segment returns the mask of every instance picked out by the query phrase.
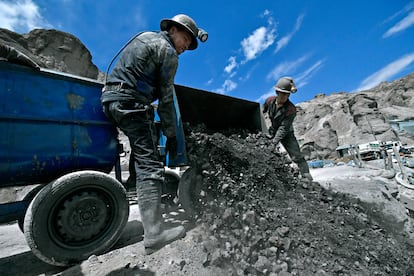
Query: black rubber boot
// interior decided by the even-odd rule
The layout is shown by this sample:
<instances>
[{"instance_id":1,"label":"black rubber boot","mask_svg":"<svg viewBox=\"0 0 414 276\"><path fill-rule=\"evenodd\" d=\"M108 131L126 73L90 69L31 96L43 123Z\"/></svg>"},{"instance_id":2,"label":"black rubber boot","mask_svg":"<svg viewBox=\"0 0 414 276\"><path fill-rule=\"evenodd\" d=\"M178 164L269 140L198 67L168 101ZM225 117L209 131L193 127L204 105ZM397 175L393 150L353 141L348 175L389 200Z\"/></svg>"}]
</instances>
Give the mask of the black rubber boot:
<instances>
[{"instance_id":1,"label":"black rubber boot","mask_svg":"<svg viewBox=\"0 0 414 276\"><path fill-rule=\"evenodd\" d=\"M145 180L138 184L137 185L138 202L144 231L144 245L146 254L151 254L166 245L176 240L184 237L186 232L184 227L182 225L171 228L165 230L161 212L161 180Z\"/></svg>"},{"instance_id":2,"label":"black rubber boot","mask_svg":"<svg viewBox=\"0 0 414 276\"><path fill-rule=\"evenodd\" d=\"M313 185L313 178L311 174L310 175L309 167L306 161L304 160L302 161L297 163L302 178L301 179L302 187L306 189L312 187Z\"/></svg>"}]
</instances>

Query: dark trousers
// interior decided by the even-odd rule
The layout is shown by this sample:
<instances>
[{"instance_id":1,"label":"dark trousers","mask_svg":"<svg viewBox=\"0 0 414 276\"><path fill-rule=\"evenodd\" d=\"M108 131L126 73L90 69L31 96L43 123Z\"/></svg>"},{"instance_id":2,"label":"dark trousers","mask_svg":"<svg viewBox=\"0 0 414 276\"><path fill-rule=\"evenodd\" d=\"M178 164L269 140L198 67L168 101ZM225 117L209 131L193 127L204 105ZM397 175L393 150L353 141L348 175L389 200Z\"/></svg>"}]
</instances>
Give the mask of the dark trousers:
<instances>
[{"instance_id":1,"label":"dark trousers","mask_svg":"<svg viewBox=\"0 0 414 276\"><path fill-rule=\"evenodd\" d=\"M151 107L136 103L124 102L110 102L103 105L104 112L110 119L129 139L131 149L130 168L130 175L136 175L136 181L137 185L143 181L148 179L163 180L164 166L158 150L158 135L154 120L154 111ZM131 166L131 162L133 162L133 166Z\"/></svg>"},{"instance_id":2,"label":"dark trousers","mask_svg":"<svg viewBox=\"0 0 414 276\"><path fill-rule=\"evenodd\" d=\"M300 150L300 148L296 138L294 134L294 132L289 132L286 137L285 137L280 141L288 153L292 160L294 162L298 165L300 173L303 175L305 173L309 173L309 167Z\"/></svg>"}]
</instances>

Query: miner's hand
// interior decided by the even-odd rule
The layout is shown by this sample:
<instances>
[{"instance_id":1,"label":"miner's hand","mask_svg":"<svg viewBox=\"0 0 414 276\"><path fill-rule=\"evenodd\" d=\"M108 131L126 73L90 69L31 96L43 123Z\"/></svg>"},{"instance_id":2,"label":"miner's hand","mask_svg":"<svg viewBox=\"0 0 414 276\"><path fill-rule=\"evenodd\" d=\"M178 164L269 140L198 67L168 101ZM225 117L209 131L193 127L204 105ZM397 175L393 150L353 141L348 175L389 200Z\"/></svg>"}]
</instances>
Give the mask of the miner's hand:
<instances>
[{"instance_id":1,"label":"miner's hand","mask_svg":"<svg viewBox=\"0 0 414 276\"><path fill-rule=\"evenodd\" d=\"M169 154L170 158L175 159L177 155L177 141L176 137L168 137L166 143L166 150Z\"/></svg>"}]
</instances>

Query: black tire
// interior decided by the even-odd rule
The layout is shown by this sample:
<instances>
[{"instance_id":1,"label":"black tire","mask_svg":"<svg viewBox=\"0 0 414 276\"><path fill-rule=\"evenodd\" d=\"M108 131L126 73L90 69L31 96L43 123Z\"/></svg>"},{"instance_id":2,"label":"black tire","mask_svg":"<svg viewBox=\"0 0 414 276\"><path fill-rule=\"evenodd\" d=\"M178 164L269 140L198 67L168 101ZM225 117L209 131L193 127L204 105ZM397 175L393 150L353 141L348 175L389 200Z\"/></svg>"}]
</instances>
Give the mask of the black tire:
<instances>
[{"instance_id":1,"label":"black tire","mask_svg":"<svg viewBox=\"0 0 414 276\"><path fill-rule=\"evenodd\" d=\"M29 201L31 202L36 195L41 189L44 186L38 185L40 186L37 186L28 192L23 199L23 201ZM18 219L18 224L19 228L23 234L24 232L24 224L25 216L23 216Z\"/></svg>"},{"instance_id":2,"label":"black tire","mask_svg":"<svg viewBox=\"0 0 414 276\"><path fill-rule=\"evenodd\" d=\"M35 255L44 262L57 266L69 266L86 259L90 256L102 254L113 246L119 238L128 220L129 212L129 205L124 187L115 179L104 173L95 171L81 171L65 175L43 187L32 201L27 210L24 223L24 233L28 244Z\"/></svg>"},{"instance_id":3,"label":"black tire","mask_svg":"<svg viewBox=\"0 0 414 276\"><path fill-rule=\"evenodd\" d=\"M167 170L166 169L164 176L164 180L162 188L161 202L164 207L164 212L168 212L175 209L176 211L179 207L178 196L178 189L180 178L179 174L175 172Z\"/></svg>"},{"instance_id":4,"label":"black tire","mask_svg":"<svg viewBox=\"0 0 414 276\"><path fill-rule=\"evenodd\" d=\"M179 184L178 190L178 194L179 202L183 208L187 216L192 219L196 219L201 213L205 204L205 192L203 189L203 179L202 175L198 174L196 168L188 168L181 177Z\"/></svg>"},{"instance_id":5,"label":"black tire","mask_svg":"<svg viewBox=\"0 0 414 276\"><path fill-rule=\"evenodd\" d=\"M164 181L163 185L162 194L163 197L167 197L171 199L177 197L179 184L180 179L179 175L177 175L174 173L166 171L164 177Z\"/></svg>"}]
</instances>

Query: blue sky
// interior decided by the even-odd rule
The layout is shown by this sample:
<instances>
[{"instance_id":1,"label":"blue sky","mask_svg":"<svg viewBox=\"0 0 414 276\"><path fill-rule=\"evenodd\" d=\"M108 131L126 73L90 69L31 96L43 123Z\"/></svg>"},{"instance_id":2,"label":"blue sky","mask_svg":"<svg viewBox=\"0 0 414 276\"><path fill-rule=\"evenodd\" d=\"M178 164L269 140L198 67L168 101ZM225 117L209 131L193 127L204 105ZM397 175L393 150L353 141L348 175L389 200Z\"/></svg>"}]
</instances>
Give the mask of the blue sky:
<instances>
[{"instance_id":1,"label":"blue sky","mask_svg":"<svg viewBox=\"0 0 414 276\"><path fill-rule=\"evenodd\" d=\"M0 0L0 26L21 34L26 33L35 28L55 29L70 33L79 38L91 52L95 64L104 72L115 53L136 33L147 30L159 30L160 20L182 12L191 16L200 27L209 32L209 40L205 43L199 43L198 50L186 52L180 56L179 66L175 81L178 84L254 101L263 102L266 97L274 94L273 85L282 76L294 77L299 91L291 96L291 100L295 103L311 100L316 94L359 91L373 87L383 81L392 81L414 72L414 1L390 0L365 1L361 0L336 1L328 0L301 1L297 0L223 0L196 1L182 0L139 0L98 1L78 0Z\"/></svg>"}]
</instances>

